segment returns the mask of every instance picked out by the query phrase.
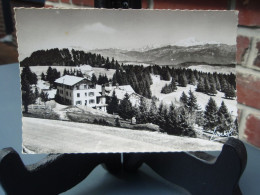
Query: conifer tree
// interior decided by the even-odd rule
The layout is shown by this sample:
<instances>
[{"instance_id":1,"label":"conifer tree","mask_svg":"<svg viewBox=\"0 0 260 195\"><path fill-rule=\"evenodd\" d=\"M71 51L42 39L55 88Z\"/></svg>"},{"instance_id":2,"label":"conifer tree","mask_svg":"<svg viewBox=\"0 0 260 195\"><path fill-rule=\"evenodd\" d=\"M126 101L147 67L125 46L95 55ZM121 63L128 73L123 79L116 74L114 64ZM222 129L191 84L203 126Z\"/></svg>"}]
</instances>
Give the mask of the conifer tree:
<instances>
[{"instance_id":1,"label":"conifer tree","mask_svg":"<svg viewBox=\"0 0 260 195\"><path fill-rule=\"evenodd\" d=\"M184 107L180 107L179 110L179 112L177 121L176 130L175 129L176 135L182 135L192 137L196 137L196 135L193 129L190 125L188 121L188 114L185 108Z\"/></svg>"},{"instance_id":2,"label":"conifer tree","mask_svg":"<svg viewBox=\"0 0 260 195\"><path fill-rule=\"evenodd\" d=\"M40 97L42 101L42 103L43 101L46 109L46 103L48 100L48 93L47 93L43 91L42 91L40 95Z\"/></svg>"},{"instance_id":3,"label":"conifer tree","mask_svg":"<svg viewBox=\"0 0 260 195\"><path fill-rule=\"evenodd\" d=\"M28 106L31 104L35 103L35 99L36 99L31 87L29 81L28 81L26 76L22 76L24 77L21 77L21 81L22 97L22 102L24 106L24 112L27 113L28 113Z\"/></svg>"},{"instance_id":4,"label":"conifer tree","mask_svg":"<svg viewBox=\"0 0 260 195\"><path fill-rule=\"evenodd\" d=\"M37 86L35 89L34 95L36 99L39 97L39 92Z\"/></svg>"},{"instance_id":5,"label":"conifer tree","mask_svg":"<svg viewBox=\"0 0 260 195\"><path fill-rule=\"evenodd\" d=\"M129 99L129 95L126 93L124 98L119 105L118 110L118 112L119 116L123 118L124 119L131 119L133 117L134 113L134 111L131 103Z\"/></svg>"},{"instance_id":6,"label":"conifer tree","mask_svg":"<svg viewBox=\"0 0 260 195\"><path fill-rule=\"evenodd\" d=\"M221 105L218 110L218 122L217 131L221 132L222 134L225 131L229 131L231 129L233 121L231 116L223 100L221 104Z\"/></svg>"},{"instance_id":7,"label":"conifer tree","mask_svg":"<svg viewBox=\"0 0 260 195\"><path fill-rule=\"evenodd\" d=\"M190 88L189 92L189 96L187 101L187 105L189 113L193 113L197 110L198 110L199 107L197 103L197 99L191 90Z\"/></svg>"},{"instance_id":8,"label":"conifer tree","mask_svg":"<svg viewBox=\"0 0 260 195\"><path fill-rule=\"evenodd\" d=\"M141 97L140 100L139 111L137 116L136 117L137 122L141 124L149 122L148 121L149 114L148 112L147 103L144 97Z\"/></svg>"},{"instance_id":9,"label":"conifer tree","mask_svg":"<svg viewBox=\"0 0 260 195\"><path fill-rule=\"evenodd\" d=\"M188 97L185 92L182 92L182 94L180 98L180 102L182 103L185 108L189 107L188 106L187 104L188 102Z\"/></svg>"},{"instance_id":10,"label":"conifer tree","mask_svg":"<svg viewBox=\"0 0 260 195\"><path fill-rule=\"evenodd\" d=\"M148 121L154 124L156 124L156 122L158 115L157 116L158 110L156 104L156 98L154 97L152 97L152 99L150 107L148 114L148 119L149 117Z\"/></svg>"},{"instance_id":11,"label":"conifer tree","mask_svg":"<svg viewBox=\"0 0 260 195\"><path fill-rule=\"evenodd\" d=\"M200 78L197 85L196 91L199 92L205 92L205 90L204 79L202 78Z\"/></svg>"},{"instance_id":12,"label":"conifer tree","mask_svg":"<svg viewBox=\"0 0 260 195\"><path fill-rule=\"evenodd\" d=\"M115 93L115 91L113 91L113 94L111 99L108 104L107 108L107 112L110 114L113 114L118 112L118 107L119 101Z\"/></svg>"},{"instance_id":13,"label":"conifer tree","mask_svg":"<svg viewBox=\"0 0 260 195\"><path fill-rule=\"evenodd\" d=\"M225 92L224 90L225 96L225 98L232 99L237 96L236 95L236 94L235 90L231 84L227 84L229 85L227 86Z\"/></svg>"},{"instance_id":14,"label":"conifer tree","mask_svg":"<svg viewBox=\"0 0 260 195\"><path fill-rule=\"evenodd\" d=\"M30 85L34 85L32 84L36 85L37 83L37 75L31 71L30 67L29 66L25 66L22 71L21 76L22 77L26 77L28 82L29 82Z\"/></svg>"},{"instance_id":15,"label":"conifer tree","mask_svg":"<svg viewBox=\"0 0 260 195\"><path fill-rule=\"evenodd\" d=\"M204 80L204 84L205 88L204 92L207 94L211 93L210 92L210 85L207 77L205 77Z\"/></svg>"},{"instance_id":16,"label":"conifer tree","mask_svg":"<svg viewBox=\"0 0 260 195\"><path fill-rule=\"evenodd\" d=\"M41 75L41 80L44 81L46 80L45 74L42 72Z\"/></svg>"},{"instance_id":17,"label":"conifer tree","mask_svg":"<svg viewBox=\"0 0 260 195\"><path fill-rule=\"evenodd\" d=\"M184 72L181 76L180 74L179 81L179 85L182 87L186 87L188 83L187 78Z\"/></svg>"},{"instance_id":18,"label":"conifer tree","mask_svg":"<svg viewBox=\"0 0 260 195\"><path fill-rule=\"evenodd\" d=\"M213 131L218 124L218 109L215 101L211 96L206 106L204 113L204 123L203 128L206 130L211 130Z\"/></svg>"},{"instance_id":19,"label":"conifer tree","mask_svg":"<svg viewBox=\"0 0 260 195\"><path fill-rule=\"evenodd\" d=\"M91 79L91 80L95 85L97 82L97 78L95 74L93 72Z\"/></svg>"},{"instance_id":20,"label":"conifer tree","mask_svg":"<svg viewBox=\"0 0 260 195\"><path fill-rule=\"evenodd\" d=\"M215 83L210 83L210 88L208 92L208 94L212 95L216 95L217 94L216 87Z\"/></svg>"}]
</instances>

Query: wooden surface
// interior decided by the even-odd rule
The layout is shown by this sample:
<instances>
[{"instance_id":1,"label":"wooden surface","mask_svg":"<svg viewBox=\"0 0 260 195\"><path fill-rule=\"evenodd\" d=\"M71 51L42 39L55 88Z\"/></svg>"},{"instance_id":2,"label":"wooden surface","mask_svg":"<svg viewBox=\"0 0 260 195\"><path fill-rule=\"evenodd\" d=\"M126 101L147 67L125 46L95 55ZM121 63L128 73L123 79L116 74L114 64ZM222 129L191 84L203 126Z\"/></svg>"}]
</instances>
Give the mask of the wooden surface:
<instances>
[{"instance_id":1,"label":"wooden surface","mask_svg":"<svg viewBox=\"0 0 260 195\"><path fill-rule=\"evenodd\" d=\"M18 61L18 54L17 49L14 45L7 43L0 43L0 65L13 63L17 63Z\"/></svg>"}]
</instances>

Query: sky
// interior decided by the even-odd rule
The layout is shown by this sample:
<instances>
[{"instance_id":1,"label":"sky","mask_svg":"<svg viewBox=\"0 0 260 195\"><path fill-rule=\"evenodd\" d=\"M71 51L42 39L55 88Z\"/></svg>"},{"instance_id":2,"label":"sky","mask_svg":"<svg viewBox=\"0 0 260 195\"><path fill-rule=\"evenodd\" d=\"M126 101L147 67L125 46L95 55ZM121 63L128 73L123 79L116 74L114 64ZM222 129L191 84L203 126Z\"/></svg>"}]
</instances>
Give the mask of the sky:
<instances>
[{"instance_id":1,"label":"sky","mask_svg":"<svg viewBox=\"0 0 260 195\"><path fill-rule=\"evenodd\" d=\"M237 12L233 11L183 11L161 10L116 10L94 9L16 9L16 24L18 40L19 61L30 56L32 52L40 49L63 48L70 48L81 49L87 51L95 49L117 48L130 50L139 49L147 46L186 45L190 42L208 43L222 43L232 45L236 45L237 21Z\"/></svg>"}]
</instances>

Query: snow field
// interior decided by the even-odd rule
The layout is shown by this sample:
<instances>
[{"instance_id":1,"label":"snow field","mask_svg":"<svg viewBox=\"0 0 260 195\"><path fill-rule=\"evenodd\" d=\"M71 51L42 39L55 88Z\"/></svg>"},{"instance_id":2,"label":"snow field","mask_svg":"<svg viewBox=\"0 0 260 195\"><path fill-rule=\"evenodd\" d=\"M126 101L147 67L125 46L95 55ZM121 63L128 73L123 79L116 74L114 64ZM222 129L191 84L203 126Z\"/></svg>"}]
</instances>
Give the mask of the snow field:
<instances>
[{"instance_id":1,"label":"snow field","mask_svg":"<svg viewBox=\"0 0 260 195\"><path fill-rule=\"evenodd\" d=\"M237 117L237 103L236 99L232 100L224 98L224 93L218 91L218 92L215 96L210 96L206 94L200 92L196 92L196 86L190 85L188 83L187 87L182 87L178 86L176 91L168 94L162 94L161 91L162 87L166 84L170 84L171 81L168 81L160 80L160 77L156 75L151 75L153 80L153 84L151 85L151 89L152 95L157 97L158 99L164 103L169 105L173 102L175 105L179 105L179 100L183 92L185 92L187 96L189 91L191 88L191 90L197 98L197 102L201 109L204 111L207 104L210 98L211 97L215 100L218 107L220 107L223 100L229 111L233 117Z\"/></svg>"}]
</instances>

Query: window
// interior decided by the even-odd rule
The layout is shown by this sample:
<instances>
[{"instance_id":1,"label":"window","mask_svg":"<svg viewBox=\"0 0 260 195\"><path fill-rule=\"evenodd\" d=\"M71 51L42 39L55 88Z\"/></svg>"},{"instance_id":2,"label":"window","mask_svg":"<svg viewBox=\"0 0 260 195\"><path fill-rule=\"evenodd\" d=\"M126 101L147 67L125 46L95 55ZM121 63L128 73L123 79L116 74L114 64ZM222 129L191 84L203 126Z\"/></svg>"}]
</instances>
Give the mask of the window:
<instances>
[{"instance_id":1,"label":"window","mask_svg":"<svg viewBox=\"0 0 260 195\"><path fill-rule=\"evenodd\" d=\"M90 104L94 104L95 102L95 100L94 99L90 99L89 102Z\"/></svg>"},{"instance_id":2,"label":"window","mask_svg":"<svg viewBox=\"0 0 260 195\"><path fill-rule=\"evenodd\" d=\"M59 94L59 89L57 89L57 93Z\"/></svg>"},{"instance_id":3,"label":"window","mask_svg":"<svg viewBox=\"0 0 260 195\"><path fill-rule=\"evenodd\" d=\"M66 96L68 96L68 92L66 90Z\"/></svg>"},{"instance_id":4,"label":"window","mask_svg":"<svg viewBox=\"0 0 260 195\"><path fill-rule=\"evenodd\" d=\"M85 96L87 96L87 93L85 93Z\"/></svg>"},{"instance_id":5,"label":"window","mask_svg":"<svg viewBox=\"0 0 260 195\"><path fill-rule=\"evenodd\" d=\"M91 97L94 96L94 92L89 92L89 96Z\"/></svg>"},{"instance_id":6,"label":"window","mask_svg":"<svg viewBox=\"0 0 260 195\"><path fill-rule=\"evenodd\" d=\"M76 101L76 105L81 105L81 101Z\"/></svg>"},{"instance_id":7,"label":"window","mask_svg":"<svg viewBox=\"0 0 260 195\"><path fill-rule=\"evenodd\" d=\"M71 96L71 91L70 93L70 98Z\"/></svg>"},{"instance_id":8,"label":"window","mask_svg":"<svg viewBox=\"0 0 260 195\"><path fill-rule=\"evenodd\" d=\"M79 86L76 86L76 89L79 90Z\"/></svg>"},{"instance_id":9,"label":"window","mask_svg":"<svg viewBox=\"0 0 260 195\"><path fill-rule=\"evenodd\" d=\"M80 93L77 93L77 97L80 97Z\"/></svg>"},{"instance_id":10,"label":"window","mask_svg":"<svg viewBox=\"0 0 260 195\"><path fill-rule=\"evenodd\" d=\"M63 94L63 90L60 90L60 94Z\"/></svg>"},{"instance_id":11,"label":"window","mask_svg":"<svg viewBox=\"0 0 260 195\"><path fill-rule=\"evenodd\" d=\"M87 89L87 85L85 83L84 88L85 89Z\"/></svg>"},{"instance_id":12,"label":"window","mask_svg":"<svg viewBox=\"0 0 260 195\"><path fill-rule=\"evenodd\" d=\"M87 105L87 100L85 100L85 105Z\"/></svg>"}]
</instances>

